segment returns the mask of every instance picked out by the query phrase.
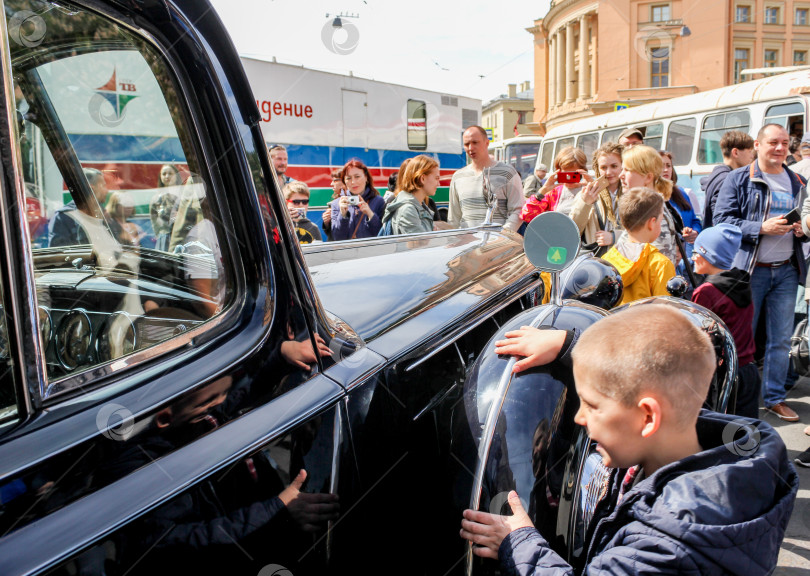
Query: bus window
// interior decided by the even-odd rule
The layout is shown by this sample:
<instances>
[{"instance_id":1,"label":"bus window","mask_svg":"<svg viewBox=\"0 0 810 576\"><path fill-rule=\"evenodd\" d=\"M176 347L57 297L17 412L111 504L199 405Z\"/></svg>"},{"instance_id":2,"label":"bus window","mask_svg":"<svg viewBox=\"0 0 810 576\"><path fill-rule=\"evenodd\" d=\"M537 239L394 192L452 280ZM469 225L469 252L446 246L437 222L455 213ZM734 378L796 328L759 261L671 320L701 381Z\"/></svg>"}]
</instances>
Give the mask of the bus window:
<instances>
[{"instance_id":1,"label":"bus window","mask_svg":"<svg viewBox=\"0 0 810 576\"><path fill-rule=\"evenodd\" d=\"M724 133L731 130L737 130L748 134L750 126L750 113L746 110L738 110L725 113L710 115L704 119L700 135L697 160L699 164L718 164L723 162L722 152L720 146L720 141Z\"/></svg>"},{"instance_id":2,"label":"bus window","mask_svg":"<svg viewBox=\"0 0 810 576\"><path fill-rule=\"evenodd\" d=\"M696 120L693 118L689 118L672 122L669 127L667 138L667 145L666 149L673 155L673 163L676 165L685 165L690 163L692 157L692 153L696 130Z\"/></svg>"},{"instance_id":3,"label":"bus window","mask_svg":"<svg viewBox=\"0 0 810 576\"><path fill-rule=\"evenodd\" d=\"M624 129L625 128L620 128L615 130L605 131L602 136L602 145L607 144L605 143L611 142L618 143L619 136Z\"/></svg>"},{"instance_id":4,"label":"bus window","mask_svg":"<svg viewBox=\"0 0 810 576\"><path fill-rule=\"evenodd\" d=\"M409 150L427 150L427 130L426 107L425 102L416 100L407 100L407 141Z\"/></svg>"},{"instance_id":5,"label":"bus window","mask_svg":"<svg viewBox=\"0 0 810 576\"><path fill-rule=\"evenodd\" d=\"M577 147L581 149L585 153L587 160L586 165L590 165L593 153L595 152L598 147L599 139L599 133L588 133L580 136L577 140Z\"/></svg>"},{"instance_id":6,"label":"bus window","mask_svg":"<svg viewBox=\"0 0 810 576\"><path fill-rule=\"evenodd\" d=\"M554 144L553 140L548 142L544 142L542 149L541 162L546 165L547 168L550 172L553 168L553 156Z\"/></svg>"},{"instance_id":7,"label":"bus window","mask_svg":"<svg viewBox=\"0 0 810 576\"><path fill-rule=\"evenodd\" d=\"M536 162L539 149L539 144L535 143L522 143L520 144L510 144L506 146L504 162L509 164L524 178L532 173Z\"/></svg>"},{"instance_id":8,"label":"bus window","mask_svg":"<svg viewBox=\"0 0 810 576\"><path fill-rule=\"evenodd\" d=\"M556 154L559 154L562 149L566 147L574 145L574 137L569 137L558 140L556 150Z\"/></svg>"},{"instance_id":9,"label":"bus window","mask_svg":"<svg viewBox=\"0 0 810 576\"><path fill-rule=\"evenodd\" d=\"M660 149L662 145L663 133L663 124L661 123L640 127L639 128L644 136L643 140L645 145L652 147L656 149Z\"/></svg>"},{"instance_id":10,"label":"bus window","mask_svg":"<svg viewBox=\"0 0 810 576\"><path fill-rule=\"evenodd\" d=\"M792 103L780 104L772 106L767 110L765 118L764 124L774 123L784 126L791 136L796 136L800 138L803 136L805 123L804 120L804 110L802 104L798 102L790 102Z\"/></svg>"}]
</instances>

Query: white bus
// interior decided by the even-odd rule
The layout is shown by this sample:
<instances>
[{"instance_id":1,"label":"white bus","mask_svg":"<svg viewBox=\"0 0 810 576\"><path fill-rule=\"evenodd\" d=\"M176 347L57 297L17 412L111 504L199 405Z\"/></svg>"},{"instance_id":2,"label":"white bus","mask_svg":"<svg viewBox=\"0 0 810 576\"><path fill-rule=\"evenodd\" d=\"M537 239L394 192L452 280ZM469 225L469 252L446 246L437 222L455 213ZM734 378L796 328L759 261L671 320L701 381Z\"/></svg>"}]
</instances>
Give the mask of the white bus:
<instances>
[{"instance_id":1,"label":"white bus","mask_svg":"<svg viewBox=\"0 0 810 576\"><path fill-rule=\"evenodd\" d=\"M751 81L692 95L670 99L576 121L551 129L543 138L541 161L551 168L554 157L563 147L573 145L582 149L588 157L589 169L592 154L600 145L610 141L617 141L621 131L628 127L638 128L644 135L644 143L658 149L666 149L672 153L679 185L694 190L702 205L694 208L701 214L704 195L699 181L723 160L719 142L725 131L740 130L755 138L759 129L766 123L777 123L785 127L791 135L801 137L808 128L807 110L810 93L810 71L804 70Z\"/></svg>"},{"instance_id":2,"label":"white bus","mask_svg":"<svg viewBox=\"0 0 810 576\"><path fill-rule=\"evenodd\" d=\"M509 164L517 170L524 179L532 173L535 167L540 148L543 138L535 135L522 135L501 141L491 142L488 148L490 154L497 160Z\"/></svg>"}]
</instances>

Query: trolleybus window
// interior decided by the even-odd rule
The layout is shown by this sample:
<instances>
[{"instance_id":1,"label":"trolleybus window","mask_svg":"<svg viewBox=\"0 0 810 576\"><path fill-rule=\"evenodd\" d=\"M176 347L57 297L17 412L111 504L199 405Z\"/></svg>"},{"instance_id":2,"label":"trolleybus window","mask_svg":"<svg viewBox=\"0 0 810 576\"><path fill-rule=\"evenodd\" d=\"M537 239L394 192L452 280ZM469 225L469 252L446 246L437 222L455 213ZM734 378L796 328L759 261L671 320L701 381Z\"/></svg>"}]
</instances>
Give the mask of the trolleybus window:
<instances>
[{"instance_id":1,"label":"trolleybus window","mask_svg":"<svg viewBox=\"0 0 810 576\"><path fill-rule=\"evenodd\" d=\"M604 132L602 136L602 144L610 142L618 142L619 136L624 129L624 127Z\"/></svg>"},{"instance_id":2,"label":"trolleybus window","mask_svg":"<svg viewBox=\"0 0 810 576\"><path fill-rule=\"evenodd\" d=\"M525 178L533 172L536 163L539 144L534 143L528 144L510 144L506 146L504 162L509 164L518 171L522 178Z\"/></svg>"},{"instance_id":3,"label":"trolleybus window","mask_svg":"<svg viewBox=\"0 0 810 576\"><path fill-rule=\"evenodd\" d=\"M696 129L696 121L693 117L687 119L679 120L671 123L668 132L666 149L672 153L675 164L680 165L688 164L692 158Z\"/></svg>"},{"instance_id":4,"label":"trolleybus window","mask_svg":"<svg viewBox=\"0 0 810 576\"><path fill-rule=\"evenodd\" d=\"M804 110L802 105L798 102L793 102L789 103L774 105L769 108L765 116L764 124L773 123L779 124L786 128L790 135L802 136L804 132Z\"/></svg>"},{"instance_id":5,"label":"trolleybus window","mask_svg":"<svg viewBox=\"0 0 810 576\"><path fill-rule=\"evenodd\" d=\"M725 132L732 130L736 130L748 133L750 125L750 113L746 110L737 110L729 112L711 115L704 119L699 141L698 152L698 164L717 164L723 161L722 152L720 146L720 140Z\"/></svg>"},{"instance_id":6,"label":"trolleybus window","mask_svg":"<svg viewBox=\"0 0 810 576\"><path fill-rule=\"evenodd\" d=\"M577 147L581 149L586 155L588 165L590 165L593 154L598 147L599 143L599 134L595 132L594 133L590 133L579 136L577 143Z\"/></svg>"},{"instance_id":7,"label":"trolleybus window","mask_svg":"<svg viewBox=\"0 0 810 576\"><path fill-rule=\"evenodd\" d=\"M542 149L541 162L546 165L547 168L552 169L553 159L554 141L550 141L548 142L544 142Z\"/></svg>"},{"instance_id":8,"label":"trolleybus window","mask_svg":"<svg viewBox=\"0 0 810 576\"><path fill-rule=\"evenodd\" d=\"M567 137L569 138L560 139L557 143L556 154L559 154L562 149L566 147L573 146L574 144L574 137Z\"/></svg>"},{"instance_id":9,"label":"trolleybus window","mask_svg":"<svg viewBox=\"0 0 810 576\"><path fill-rule=\"evenodd\" d=\"M650 125L638 128L644 133L644 144L659 150L662 146L663 134L663 123L658 123L656 124Z\"/></svg>"}]
</instances>

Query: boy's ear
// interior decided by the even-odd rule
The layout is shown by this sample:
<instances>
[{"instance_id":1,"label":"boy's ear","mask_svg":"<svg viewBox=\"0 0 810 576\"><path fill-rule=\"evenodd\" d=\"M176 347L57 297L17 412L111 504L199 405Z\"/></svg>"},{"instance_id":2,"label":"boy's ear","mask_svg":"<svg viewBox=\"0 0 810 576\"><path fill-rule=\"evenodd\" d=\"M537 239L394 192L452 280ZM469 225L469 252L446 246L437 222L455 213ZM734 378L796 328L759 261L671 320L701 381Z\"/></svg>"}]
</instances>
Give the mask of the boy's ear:
<instances>
[{"instance_id":1,"label":"boy's ear","mask_svg":"<svg viewBox=\"0 0 810 576\"><path fill-rule=\"evenodd\" d=\"M636 406L641 410L643 421L641 432L642 438L649 438L661 427L662 409L660 402L656 399L652 397L642 397Z\"/></svg>"}]
</instances>

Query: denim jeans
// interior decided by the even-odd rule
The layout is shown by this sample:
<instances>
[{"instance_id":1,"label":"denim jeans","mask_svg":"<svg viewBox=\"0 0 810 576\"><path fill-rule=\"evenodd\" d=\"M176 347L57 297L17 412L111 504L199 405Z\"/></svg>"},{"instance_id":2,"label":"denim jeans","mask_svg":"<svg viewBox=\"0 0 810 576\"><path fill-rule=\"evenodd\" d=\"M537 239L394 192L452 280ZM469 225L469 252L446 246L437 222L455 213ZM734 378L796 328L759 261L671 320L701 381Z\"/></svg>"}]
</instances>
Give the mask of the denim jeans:
<instances>
[{"instance_id":1,"label":"denim jeans","mask_svg":"<svg viewBox=\"0 0 810 576\"><path fill-rule=\"evenodd\" d=\"M755 267L751 279L751 286L754 303L754 316L753 323L755 329L760 313L764 305L766 312L766 346L762 379L762 393L765 406L771 406L785 400L786 394L785 384L789 366L790 339L792 334L796 296L798 285L798 272L792 265L788 264L776 268Z\"/></svg>"}]
</instances>

